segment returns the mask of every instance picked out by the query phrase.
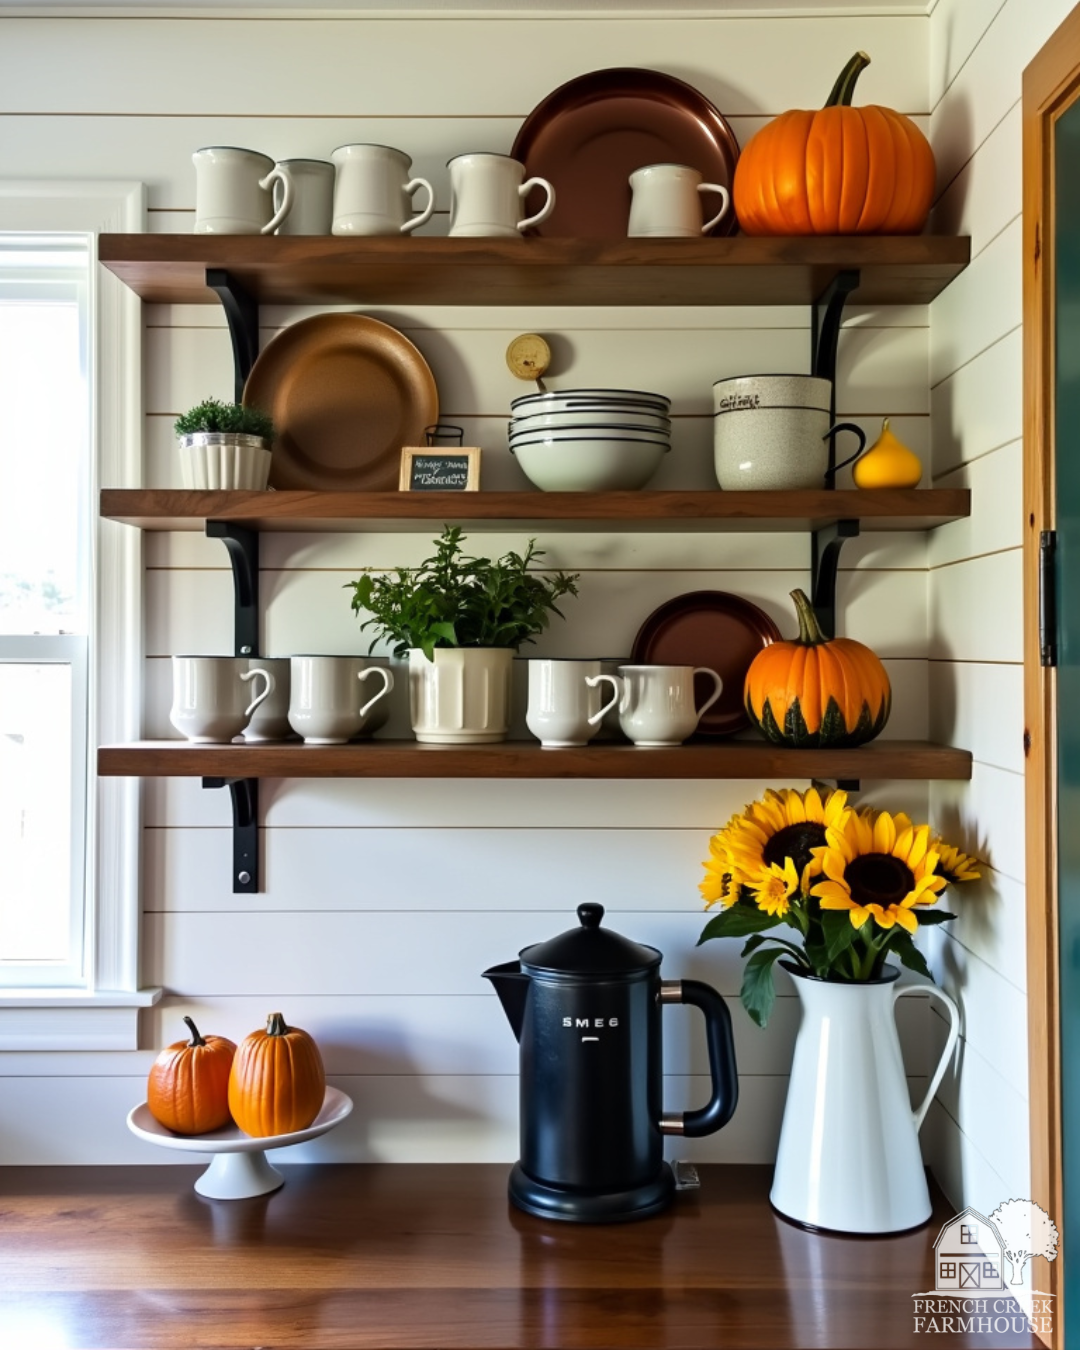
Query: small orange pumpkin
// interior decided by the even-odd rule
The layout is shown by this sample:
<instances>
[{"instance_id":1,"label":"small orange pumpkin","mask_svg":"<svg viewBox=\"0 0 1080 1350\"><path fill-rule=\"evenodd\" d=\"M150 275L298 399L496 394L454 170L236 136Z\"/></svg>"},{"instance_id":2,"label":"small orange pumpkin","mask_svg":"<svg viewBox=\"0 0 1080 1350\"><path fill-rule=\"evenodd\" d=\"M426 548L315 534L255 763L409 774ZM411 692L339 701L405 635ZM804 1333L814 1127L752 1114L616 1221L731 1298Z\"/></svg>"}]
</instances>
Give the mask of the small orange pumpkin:
<instances>
[{"instance_id":1,"label":"small orange pumpkin","mask_svg":"<svg viewBox=\"0 0 1080 1350\"><path fill-rule=\"evenodd\" d=\"M932 203L936 166L928 140L910 118L891 109L875 105L850 107L857 76L871 59L860 51L846 64L822 110L793 110L783 113L756 133L739 155L733 183L733 205L743 232L750 235L793 235L916 234L923 228Z\"/></svg>"},{"instance_id":2,"label":"small orange pumpkin","mask_svg":"<svg viewBox=\"0 0 1080 1350\"><path fill-rule=\"evenodd\" d=\"M891 686L886 672L878 656L864 644L844 638L825 639L809 599L800 589L790 592L798 613L800 632L797 640L773 642L754 657L746 676L744 688L745 709L753 722L770 742L797 747L856 746L875 738L885 725L891 708Z\"/></svg>"},{"instance_id":3,"label":"small orange pumpkin","mask_svg":"<svg viewBox=\"0 0 1080 1350\"><path fill-rule=\"evenodd\" d=\"M228 1083L228 1101L235 1123L248 1134L257 1137L283 1134L307 1128L315 1119L323 1105L325 1090L325 1072L320 1052L312 1037L305 1030L287 1026L281 1012L269 1015L266 1029L253 1032L244 1039L236 1053Z\"/></svg>"},{"instance_id":4,"label":"small orange pumpkin","mask_svg":"<svg viewBox=\"0 0 1080 1350\"><path fill-rule=\"evenodd\" d=\"M174 1132L185 1135L197 1135L219 1128L229 1122L228 1083L236 1047L230 1039L211 1035L203 1038L190 1016L183 1019L191 1034L191 1040L175 1042L160 1052L151 1069L148 1080L147 1105L153 1117Z\"/></svg>"}]
</instances>

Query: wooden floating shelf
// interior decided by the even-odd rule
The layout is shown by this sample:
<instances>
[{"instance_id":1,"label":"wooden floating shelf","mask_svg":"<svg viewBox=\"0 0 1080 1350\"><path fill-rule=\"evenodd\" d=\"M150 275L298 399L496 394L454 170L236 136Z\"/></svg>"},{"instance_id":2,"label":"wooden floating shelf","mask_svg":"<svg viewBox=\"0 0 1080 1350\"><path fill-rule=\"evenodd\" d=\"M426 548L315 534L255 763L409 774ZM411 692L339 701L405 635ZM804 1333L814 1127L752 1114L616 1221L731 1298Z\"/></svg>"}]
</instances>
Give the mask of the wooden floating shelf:
<instances>
[{"instance_id":1,"label":"wooden floating shelf","mask_svg":"<svg viewBox=\"0 0 1080 1350\"><path fill-rule=\"evenodd\" d=\"M969 489L928 489L773 491L649 491L598 493L490 492L415 492L215 491L104 489L101 493L101 515L149 531L202 531L207 519L225 520L262 531L345 532L360 530L428 531L446 521L465 523L475 529L523 528L568 531L618 529L621 533L668 529L742 532L805 531L821 528L844 519L859 519L867 530L924 530L970 515Z\"/></svg>"},{"instance_id":2,"label":"wooden floating shelf","mask_svg":"<svg viewBox=\"0 0 1080 1350\"><path fill-rule=\"evenodd\" d=\"M206 287L206 269L223 269L259 304L289 304L614 305L682 305L691 306L813 304L841 271L858 269L861 280L851 299L856 304L924 304L934 299L970 261L970 239L947 236L734 238L631 240L276 237L179 234L100 235L98 259L146 302L218 304L218 295Z\"/></svg>"},{"instance_id":3,"label":"wooden floating shelf","mask_svg":"<svg viewBox=\"0 0 1080 1350\"><path fill-rule=\"evenodd\" d=\"M881 740L860 747L796 750L753 739L687 743L680 747L647 749L624 744L598 743L583 748L546 750L534 741L472 746L428 746L413 741L377 740L340 746L308 746L298 742L267 745L197 745L182 741L151 741L99 748L98 773L103 776L259 778L381 778L657 779L860 780L970 780L972 756L968 751L926 742Z\"/></svg>"}]
</instances>

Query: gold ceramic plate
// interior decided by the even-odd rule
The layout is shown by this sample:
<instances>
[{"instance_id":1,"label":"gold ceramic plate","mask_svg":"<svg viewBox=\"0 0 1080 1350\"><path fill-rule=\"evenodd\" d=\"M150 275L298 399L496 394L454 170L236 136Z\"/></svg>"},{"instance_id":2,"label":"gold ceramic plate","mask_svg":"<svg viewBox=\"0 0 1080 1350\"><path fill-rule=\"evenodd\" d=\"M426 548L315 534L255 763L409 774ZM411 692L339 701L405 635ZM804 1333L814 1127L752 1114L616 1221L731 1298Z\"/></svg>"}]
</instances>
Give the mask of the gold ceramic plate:
<instances>
[{"instance_id":1,"label":"gold ceramic plate","mask_svg":"<svg viewBox=\"0 0 1080 1350\"><path fill-rule=\"evenodd\" d=\"M340 313L313 316L290 325L274 337L256 359L245 386L242 403L269 413L276 428L269 482L277 489L357 490L395 490L398 485L401 447L424 445L424 429L438 420L438 396L433 374L418 349L395 328L366 316Z\"/></svg>"}]
</instances>

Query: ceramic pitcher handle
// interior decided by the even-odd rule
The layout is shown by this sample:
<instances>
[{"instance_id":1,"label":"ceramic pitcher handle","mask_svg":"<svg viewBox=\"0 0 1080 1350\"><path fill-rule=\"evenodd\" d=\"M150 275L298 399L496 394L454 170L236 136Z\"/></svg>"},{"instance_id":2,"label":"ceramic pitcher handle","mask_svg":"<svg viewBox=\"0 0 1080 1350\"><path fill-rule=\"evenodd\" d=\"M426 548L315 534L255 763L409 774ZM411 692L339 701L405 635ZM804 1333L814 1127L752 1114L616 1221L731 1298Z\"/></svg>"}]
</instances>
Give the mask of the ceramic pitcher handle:
<instances>
[{"instance_id":1,"label":"ceramic pitcher handle","mask_svg":"<svg viewBox=\"0 0 1080 1350\"><path fill-rule=\"evenodd\" d=\"M618 704L622 695L622 682L620 677L605 673L597 675L584 677L586 685L591 688L597 688L604 682L609 682L614 690L614 697L596 713L588 717L587 721L590 726L597 726L606 714Z\"/></svg>"},{"instance_id":2,"label":"ceramic pitcher handle","mask_svg":"<svg viewBox=\"0 0 1080 1350\"><path fill-rule=\"evenodd\" d=\"M272 673L263 668L256 668L239 674L240 679L246 682L258 676L264 677L266 685L245 710L245 716L250 716L254 711L275 689L276 681Z\"/></svg>"},{"instance_id":3,"label":"ceramic pitcher handle","mask_svg":"<svg viewBox=\"0 0 1080 1350\"><path fill-rule=\"evenodd\" d=\"M556 204L555 190L551 183L542 178L534 177L523 183L518 190L519 196L523 201L533 187L543 187L547 193L547 199L543 208L536 214L518 222L515 228L520 232L531 226L541 223L549 217Z\"/></svg>"},{"instance_id":4,"label":"ceramic pitcher handle","mask_svg":"<svg viewBox=\"0 0 1080 1350\"><path fill-rule=\"evenodd\" d=\"M929 1087L921 1104L913 1113L914 1129L919 1130L946 1070L959 1034L960 1024L960 1016L958 1008L949 995L935 985L913 985L897 988L894 992L894 1005L899 998L909 995L926 995L939 1001L948 1010L950 1025L946 1045L931 1080Z\"/></svg>"},{"instance_id":5,"label":"ceramic pitcher handle","mask_svg":"<svg viewBox=\"0 0 1080 1350\"><path fill-rule=\"evenodd\" d=\"M358 672L358 680L364 681L370 676L376 674L381 675L384 680L383 687L370 699L359 708L358 717L364 717L370 709L393 689L394 681L392 672L383 667L377 666L372 666Z\"/></svg>"},{"instance_id":6,"label":"ceramic pitcher handle","mask_svg":"<svg viewBox=\"0 0 1080 1350\"><path fill-rule=\"evenodd\" d=\"M694 668L693 675L702 674L710 676L713 680L715 687L713 692L696 712L699 719L720 698L723 688L723 681L719 674L710 668Z\"/></svg>"},{"instance_id":7,"label":"ceramic pitcher handle","mask_svg":"<svg viewBox=\"0 0 1080 1350\"><path fill-rule=\"evenodd\" d=\"M405 194L411 198L412 194L420 187L426 188L428 195L428 200L426 205L419 214L411 218L399 227L400 233L408 233L426 223L431 217L434 207L434 194L432 186L428 180L418 177L407 182L404 187Z\"/></svg>"},{"instance_id":8,"label":"ceramic pitcher handle","mask_svg":"<svg viewBox=\"0 0 1080 1350\"><path fill-rule=\"evenodd\" d=\"M699 183L697 187L698 194L712 193L719 194L722 199L722 204L718 213L701 227L701 235L707 235L717 225L727 212L730 204L730 196L728 190L722 185L706 183Z\"/></svg>"},{"instance_id":9,"label":"ceramic pitcher handle","mask_svg":"<svg viewBox=\"0 0 1080 1350\"><path fill-rule=\"evenodd\" d=\"M260 231L263 235L272 234L284 220L291 209L294 198L294 188L290 174L280 166L275 166L259 183L260 188L271 191L272 199L274 195L273 185L279 181L282 185L282 199L271 219Z\"/></svg>"},{"instance_id":10,"label":"ceramic pitcher handle","mask_svg":"<svg viewBox=\"0 0 1080 1350\"><path fill-rule=\"evenodd\" d=\"M825 473L826 480L833 478L838 470L851 464L862 455L866 447L866 434L858 424L846 422L833 424L822 438L824 440L834 436L841 431L850 431L858 438L858 449L846 459L832 465Z\"/></svg>"}]
</instances>

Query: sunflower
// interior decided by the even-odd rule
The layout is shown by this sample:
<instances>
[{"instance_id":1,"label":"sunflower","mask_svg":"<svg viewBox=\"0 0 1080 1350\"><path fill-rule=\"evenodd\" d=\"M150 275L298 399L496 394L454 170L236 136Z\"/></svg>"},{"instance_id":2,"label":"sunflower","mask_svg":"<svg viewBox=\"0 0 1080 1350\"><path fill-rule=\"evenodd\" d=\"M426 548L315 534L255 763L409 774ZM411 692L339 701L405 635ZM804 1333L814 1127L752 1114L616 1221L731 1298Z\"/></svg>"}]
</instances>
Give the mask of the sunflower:
<instances>
[{"instance_id":1,"label":"sunflower","mask_svg":"<svg viewBox=\"0 0 1080 1350\"><path fill-rule=\"evenodd\" d=\"M735 870L752 883L774 866L783 869L790 858L804 890L810 876L817 875L821 869L812 850L826 846L828 829L841 824L848 813L847 794L841 790L823 794L812 787L801 793L793 789L767 790L763 798L750 804L729 822L721 836Z\"/></svg>"},{"instance_id":2,"label":"sunflower","mask_svg":"<svg viewBox=\"0 0 1080 1350\"><path fill-rule=\"evenodd\" d=\"M933 846L938 855L937 871L939 875L944 877L949 884L956 884L963 881L979 879L982 874L973 867L979 860L973 856L963 853L958 849L938 839Z\"/></svg>"},{"instance_id":3,"label":"sunflower","mask_svg":"<svg viewBox=\"0 0 1080 1350\"><path fill-rule=\"evenodd\" d=\"M775 917L782 917L789 911L791 896L800 890L800 878L790 857L786 857L783 867L776 864L770 864L765 867L751 886L757 906L766 913Z\"/></svg>"},{"instance_id":4,"label":"sunflower","mask_svg":"<svg viewBox=\"0 0 1080 1350\"><path fill-rule=\"evenodd\" d=\"M717 902L724 908L728 908L740 898L741 889L748 879L739 869L733 859L727 837L734 821L738 817L733 817L728 826L710 839L709 844L710 857L702 862L707 874L698 885L707 909Z\"/></svg>"},{"instance_id":5,"label":"sunflower","mask_svg":"<svg viewBox=\"0 0 1080 1350\"><path fill-rule=\"evenodd\" d=\"M861 928L871 916L879 927L889 929L898 924L912 934L919 928L914 908L936 903L937 895L947 884L946 877L936 874L940 854L930 847L929 826L914 827L906 815L869 810L848 813L837 826L829 827L826 847L817 851L817 859L826 878L812 887L811 894L819 898L823 910L848 910L853 927Z\"/></svg>"}]
</instances>

